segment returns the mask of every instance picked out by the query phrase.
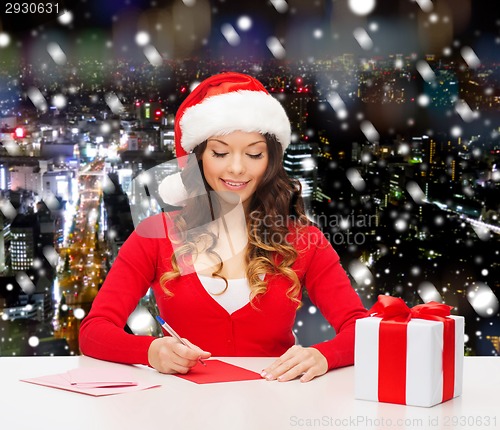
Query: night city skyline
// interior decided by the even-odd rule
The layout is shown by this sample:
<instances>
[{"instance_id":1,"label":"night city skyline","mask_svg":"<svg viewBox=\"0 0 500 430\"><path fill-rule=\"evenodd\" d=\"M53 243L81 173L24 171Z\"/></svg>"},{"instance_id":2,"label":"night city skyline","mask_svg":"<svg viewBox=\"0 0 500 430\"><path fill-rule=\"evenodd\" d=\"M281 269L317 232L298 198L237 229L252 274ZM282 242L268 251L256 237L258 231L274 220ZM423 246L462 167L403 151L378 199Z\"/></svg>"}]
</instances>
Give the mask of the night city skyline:
<instances>
[{"instance_id":1,"label":"night city skyline","mask_svg":"<svg viewBox=\"0 0 500 430\"><path fill-rule=\"evenodd\" d=\"M292 124L293 140L283 159L288 174L301 180L311 219L317 223L331 242L367 309L381 293L403 298L410 307L433 299L454 306L453 314L466 316L466 353L472 355L500 355L500 15L470 1L400 0L390 9L380 1L367 13L371 1L270 1L261 3L199 0L76 2L57 19L18 24L1 16L0 31L0 355L78 355L77 331L120 247L139 220L160 210L161 201L143 207L145 193L139 174L152 171L158 180L171 173L169 161L173 158L173 119L177 108L196 83L213 74L229 70L253 74L283 104ZM310 344L331 337L333 332L306 297L294 327L300 341ZM133 333L158 334L151 297L145 297L127 325Z\"/></svg>"}]
</instances>

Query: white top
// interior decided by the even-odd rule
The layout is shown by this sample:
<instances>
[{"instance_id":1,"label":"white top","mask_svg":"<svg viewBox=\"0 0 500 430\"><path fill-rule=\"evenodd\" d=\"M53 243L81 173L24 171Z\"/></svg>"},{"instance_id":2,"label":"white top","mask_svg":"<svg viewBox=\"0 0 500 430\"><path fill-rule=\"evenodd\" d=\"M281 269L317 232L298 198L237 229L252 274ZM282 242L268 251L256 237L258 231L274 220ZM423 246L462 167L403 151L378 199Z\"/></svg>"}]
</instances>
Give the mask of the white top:
<instances>
[{"instance_id":1,"label":"white top","mask_svg":"<svg viewBox=\"0 0 500 430\"><path fill-rule=\"evenodd\" d=\"M230 314L248 304L251 290L247 278L233 279L228 279L228 287L224 293L223 292L226 284L223 279L202 275L198 274L198 278L205 289L216 302L221 306Z\"/></svg>"}]
</instances>

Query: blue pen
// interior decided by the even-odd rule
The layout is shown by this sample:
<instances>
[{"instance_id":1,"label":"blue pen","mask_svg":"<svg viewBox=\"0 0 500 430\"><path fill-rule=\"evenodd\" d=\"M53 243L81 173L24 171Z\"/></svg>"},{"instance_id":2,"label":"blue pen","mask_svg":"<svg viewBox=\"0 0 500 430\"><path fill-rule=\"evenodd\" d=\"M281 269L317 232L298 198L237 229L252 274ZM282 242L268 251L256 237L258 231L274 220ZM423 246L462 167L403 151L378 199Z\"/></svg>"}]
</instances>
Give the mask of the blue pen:
<instances>
[{"instance_id":1,"label":"blue pen","mask_svg":"<svg viewBox=\"0 0 500 430\"><path fill-rule=\"evenodd\" d=\"M166 323L160 316L156 316L157 320L160 324L167 332L181 343L191 349L193 348L185 342L173 329L173 328ZM206 363L200 358L198 358L198 360L202 365L206 366Z\"/></svg>"}]
</instances>

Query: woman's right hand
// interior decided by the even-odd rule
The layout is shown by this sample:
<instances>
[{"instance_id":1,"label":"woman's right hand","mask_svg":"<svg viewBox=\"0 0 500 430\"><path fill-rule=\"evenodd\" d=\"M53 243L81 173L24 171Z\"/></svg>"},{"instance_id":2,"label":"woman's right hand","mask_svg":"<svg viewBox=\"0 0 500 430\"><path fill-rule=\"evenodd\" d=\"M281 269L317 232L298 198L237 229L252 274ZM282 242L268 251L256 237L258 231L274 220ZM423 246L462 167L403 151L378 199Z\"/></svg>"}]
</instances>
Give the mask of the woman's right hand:
<instances>
[{"instance_id":1,"label":"woman's right hand","mask_svg":"<svg viewBox=\"0 0 500 430\"><path fill-rule=\"evenodd\" d=\"M171 336L157 338L152 342L148 350L148 359L150 366L160 372L169 374L174 373L178 373L185 374L194 366L198 363L198 359L206 359L210 357L211 353L204 351L187 340L183 339L190 347L184 345Z\"/></svg>"}]
</instances>

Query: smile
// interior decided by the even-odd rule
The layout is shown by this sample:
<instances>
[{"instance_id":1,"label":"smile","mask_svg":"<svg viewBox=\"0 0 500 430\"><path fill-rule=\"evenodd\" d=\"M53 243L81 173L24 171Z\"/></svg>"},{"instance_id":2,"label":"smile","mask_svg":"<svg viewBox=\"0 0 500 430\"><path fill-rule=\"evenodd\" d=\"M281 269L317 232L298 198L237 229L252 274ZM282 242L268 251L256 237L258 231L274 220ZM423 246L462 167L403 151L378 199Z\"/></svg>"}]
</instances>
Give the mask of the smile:
<instances>
[{"instance_id":1,"label":"smile","mask_svg":"<svg viewBox=\"0 0 500 430\"><path fill-rule=\"evenodd\" d=\"M250 181L241 182L235 181L230 181L222 179L221 180L228 188L233 189L240 189L245 187Z\"/></svg>"}]
</instances>

